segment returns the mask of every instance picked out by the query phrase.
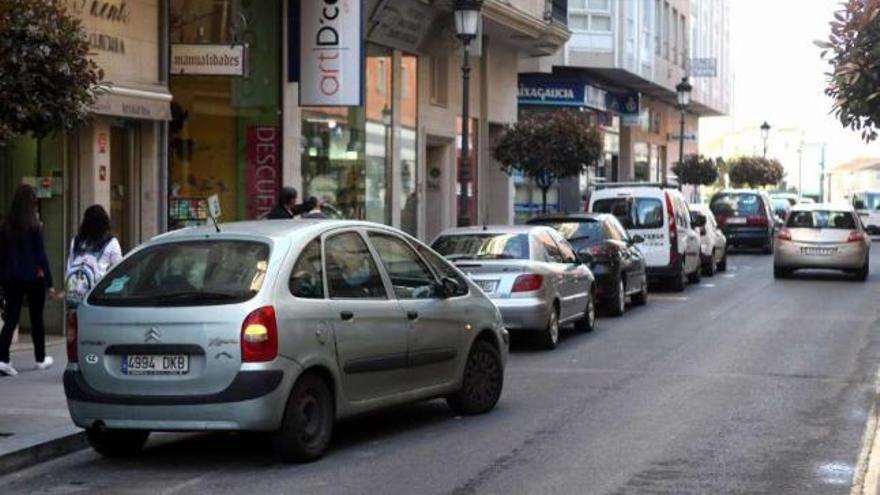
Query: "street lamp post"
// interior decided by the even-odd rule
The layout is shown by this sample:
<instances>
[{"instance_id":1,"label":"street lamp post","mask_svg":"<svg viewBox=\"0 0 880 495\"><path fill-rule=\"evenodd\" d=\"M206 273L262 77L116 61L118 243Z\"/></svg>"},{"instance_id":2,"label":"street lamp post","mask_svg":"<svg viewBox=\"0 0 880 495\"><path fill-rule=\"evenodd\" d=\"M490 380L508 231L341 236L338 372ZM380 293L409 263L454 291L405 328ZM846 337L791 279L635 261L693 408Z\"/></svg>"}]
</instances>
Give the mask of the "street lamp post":
<instances>
[{"instance_id":1,"label":"street lamp post","mask_svg":"<svg viewBox=\"0 0 880 495\"><path fill-rule=\"evenodd\" d=\"M760 127L762 137L763 141L763 157L766 158L767 152L767 143L771 127L766 120L765 120Z\"/></svg>"},{"instance_id":2,"label":"street lamp post","mask_svg":"<svg viewBox=\"0 0 880 495\"><path fill-rule=\"evenodd\" d=\"M680 112L679 154L679 158L678 163L682 165L684 157L684 146L685 120L687 108L690 103L691 92L693 88L686 75L675 88L677 93L677 101Z\"/></svg>"},{"instance_id":3,"label":"street lamp post","mask_svg":"<svg viewBox=\"0 0 880 495\"><path fill-rule=\"evenodd\" d=\"M466 225L468 221L468 185L470 177L469 162L469 80L470 76L469 55L469 46L471 42L477 35L481 13L482 0L456 0L453 9L455 29L458 38L463 42L463 57L461 69L462 73L462 99L461 148L459 178L460 182L459 225Z\"/></svg>"}]
</instances>

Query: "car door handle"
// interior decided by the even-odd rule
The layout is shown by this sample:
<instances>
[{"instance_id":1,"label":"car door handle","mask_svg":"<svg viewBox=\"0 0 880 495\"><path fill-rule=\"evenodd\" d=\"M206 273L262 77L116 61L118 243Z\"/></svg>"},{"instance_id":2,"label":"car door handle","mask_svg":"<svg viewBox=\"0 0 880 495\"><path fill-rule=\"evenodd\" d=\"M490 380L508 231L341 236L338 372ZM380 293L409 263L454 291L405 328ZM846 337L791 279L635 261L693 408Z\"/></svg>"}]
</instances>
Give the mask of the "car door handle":
<instances>
[{"instance_id":1,"label":"car door handle","mask_svg":"<svg viewBox=\"0 0 880 495\"><path fill-rule=\"evenodd\" d=\"M407 316L408 320L413 321L417 320L419 317L419 316L418 312L412 311L408 312L407 311Z\"/></svg>"},{"instance_id":2,"label":"car door handle","mask_svg":"<svg viewBox=\"0 0 880 495\"><path fill-rule=\"evenodd\" d=\"M354 313L350 311L342 311L340 314L340 318L344 321L349 321L353 319L354 317Z\"/></svg>"}]
</instances>

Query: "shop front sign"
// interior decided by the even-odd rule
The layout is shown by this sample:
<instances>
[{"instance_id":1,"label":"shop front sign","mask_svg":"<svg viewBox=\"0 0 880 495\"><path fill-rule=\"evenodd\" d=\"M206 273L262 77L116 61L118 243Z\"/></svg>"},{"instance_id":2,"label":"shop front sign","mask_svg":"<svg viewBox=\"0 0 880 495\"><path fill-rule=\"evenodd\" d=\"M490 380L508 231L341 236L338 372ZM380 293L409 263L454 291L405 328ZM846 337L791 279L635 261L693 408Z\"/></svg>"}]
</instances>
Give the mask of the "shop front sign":
<instances>
[{"instance_id":1,"label":"shop front sign","mask_svg":"<svg viewBox=\"0 0 880 495\"><path fill-rule=\"evenodd\" d=\"M608 110L621 116L621 125L626 126L641 126L646 117L640 109L640 96L638 92L608 92L606 95L606 105Z\"/></svg>"},{"instance_id":2,"label":"shop front sign","mask_svg":"<svg viewBox=\"0 0 880 495\"><path fill-rule=\"evenodd\" d=\"M274 206L280 189L281 181L280 159L281 151L281 132L279 127L271 126L252 126L247 128L246 137L246 166L247 212L248 218L255 219L264 217Z\"/></svg>"},{"instance_id":3,"label":"shop front sign","mask_svg":"<svg viewBox=\"0 0 880 495\"><path fill-rule=\"evenodd\" d=\"M291 43L300 45L289 47L293 57L298 53L298 60L292 59L289 80L299 83L300 106L361 106L363 102L364 47L362 2L358 0L291 0L289 23L293 33L299 32L299 36L290 36Z\"/></svg>"},{"instance_id":4,"label":"shop front sign","mask_svg":"<svg viewBox=\"0 0 880 495\"><path fill-rule=\"evenodd\" d=\"M171 44L170 73L177 75L187 74L195 75L246 76L246 51L244 45L214 44Z\"/></svg>"},{"instance_id":5,"label":"shop front sign","mask_svg":"<svg viewBox=\"0 0 880 495\"><path fill-rule=\"evenodd\" d=\"M587 107L602 111L606 111L605 91L579 80L552 78L554 77L522 75L519 79L518 90L518 103L524 105L554 106Z\"/></svg>"}]
</instances>

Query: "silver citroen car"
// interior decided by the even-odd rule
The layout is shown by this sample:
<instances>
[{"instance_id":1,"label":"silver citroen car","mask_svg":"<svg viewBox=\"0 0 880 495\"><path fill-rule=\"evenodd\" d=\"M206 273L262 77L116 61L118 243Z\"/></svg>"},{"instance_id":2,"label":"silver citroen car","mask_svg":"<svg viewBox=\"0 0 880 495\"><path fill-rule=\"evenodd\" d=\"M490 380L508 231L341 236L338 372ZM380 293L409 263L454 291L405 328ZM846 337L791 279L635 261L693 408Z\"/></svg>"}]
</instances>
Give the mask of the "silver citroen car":
<instances>
[{"instance_id":1,"label":"silver citroen car","mask_svg":"<svg viewBox=\"0 0 880 495\"><path fill-rule=\"evenodd\" d=\"M458 414L481 414L493 409L502 391L509 339L499 311L475 284L434 251L398 230L369 222L335 221L278 221L221 224L218 228L188 229L160 236L132 252L99 283L68 321L68 364L63 381L71 416L97 451L112 457L140 451L152 431L238 430L272 432L278 453L285 461L308 461L320 457L328 446L335 420L401 403L443 397Z\"/></svg>"},{"instance_id":2,"label":"silver citroen car","mask_svg":"<svg viewBox=\"0 0 880 495\"><path fill-rule=\"evenodd\" d=\"M788 215L783 229L778 232L774 250L774 277L785 278L797 269L825 269L842 270L855 275L858 280L864 281L868 278L871 241L853 207L845 204L798 204L793 207Z\"/></svg>"},{"instance_id":3,"label":"silver citroen car","mask_svg":"<svg viewBox=\"0 0 880 495\"><path fill-rule=\"evenodd\" d=\"M594 329L596 322L594 276L589 267L592 257L587 253L576 254L568 242L554 229L548 226L530 225L526 226L494 226L455 228L442 232L431 245L471 278L498 306L504 319L505 327L511 331L536 332L545 348L552 349L557 346L560 326L573 323L579 331L588 332Z\"/></svg>"}]
</instances>

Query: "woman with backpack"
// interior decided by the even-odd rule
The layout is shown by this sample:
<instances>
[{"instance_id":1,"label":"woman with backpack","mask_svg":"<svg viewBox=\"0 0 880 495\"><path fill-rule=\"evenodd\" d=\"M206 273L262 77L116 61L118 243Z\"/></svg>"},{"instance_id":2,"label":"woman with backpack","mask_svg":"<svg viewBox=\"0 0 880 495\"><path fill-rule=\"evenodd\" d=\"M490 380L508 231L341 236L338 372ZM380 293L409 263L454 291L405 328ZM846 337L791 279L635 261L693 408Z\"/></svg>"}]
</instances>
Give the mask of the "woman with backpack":
<instances>
[{"instance_id":1,"label":"woman with backpack","mask_svg":"<svg viewBox=\"0 0 880 495\"><path fill-rule=\"evenodd\" d=\"M19 323L24 301L27 297L31 326L31 332L37 369L48 369L53 363L53 357L45 355L45 334L43 311L47 294L54 296L53 284L41 226L38 220L36 211L37 199L34 189L27 185L20 185L16 190L9 210L0 229L0 283L5 301L4 323L0 335L0 376L15 376L17 372L10 360L10 349L14 331Z\"/></svg>"},{"instance_id":2,"label":"woman with backpack","mask_svg":"<svg viewBox=\"0 0 880 495\"><path fill-rule=\"evenodd\" d=\"M75 309L82 301L86 295L101 279L108 271L122 259L122 251L118 240L112 235L110 220L106 210L100 205L94 205L87 208L77 234L71 242L65 280L67 304L70 309Z\"/></svg>"}]
</instances>

